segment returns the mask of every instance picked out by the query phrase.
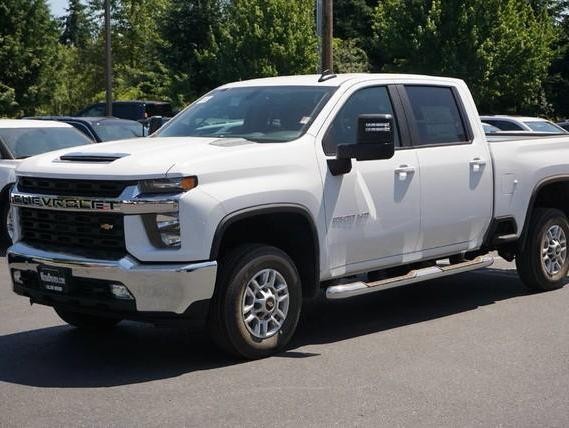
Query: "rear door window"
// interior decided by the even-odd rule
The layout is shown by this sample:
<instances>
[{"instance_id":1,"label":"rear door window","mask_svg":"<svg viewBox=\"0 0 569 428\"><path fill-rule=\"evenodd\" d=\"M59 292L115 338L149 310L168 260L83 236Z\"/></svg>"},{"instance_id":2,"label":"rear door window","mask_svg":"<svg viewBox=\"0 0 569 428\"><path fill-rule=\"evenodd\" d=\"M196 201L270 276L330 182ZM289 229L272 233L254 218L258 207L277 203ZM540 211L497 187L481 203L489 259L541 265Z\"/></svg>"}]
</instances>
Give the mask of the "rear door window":
<instances>
[{"instance_id":1,"label":"rear door window","mask_svg":"<svg viewBox=\"0 0 569 428\"><path fill-rule=\"evenodd\" d=\"M417 145L422 145L457 144L464 143L469 141L466 130L465 123L454 95L452 89L448 87L428 86L406 86L406 91L413 113L419 140L414 143Z\"/></svg>"}]
</instances>

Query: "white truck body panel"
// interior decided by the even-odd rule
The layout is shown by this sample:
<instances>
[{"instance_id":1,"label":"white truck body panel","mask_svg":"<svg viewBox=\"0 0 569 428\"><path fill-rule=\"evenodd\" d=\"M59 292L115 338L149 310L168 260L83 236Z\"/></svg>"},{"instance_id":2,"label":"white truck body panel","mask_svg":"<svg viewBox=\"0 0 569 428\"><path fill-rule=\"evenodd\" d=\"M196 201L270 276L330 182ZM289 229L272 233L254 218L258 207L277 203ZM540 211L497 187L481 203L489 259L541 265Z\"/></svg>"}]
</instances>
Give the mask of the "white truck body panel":
<instances>
[{"instance_id":1,"label":"white truck body panel","mask_svg":"<svg viewBox=\"0 0 569 428\"><path fill-rule=\"evenodd\" d=\"M486 140L474 102L466 85L460 80L426 76L361 74L340 76L318 83L318 76L281 77L233 83L222 88L270 86L328 86L337 88L303 136L294 141L283 143L257 143L243 139L186 137L148 138L107 143L49 153L26 160L17 170L19 176L100 180L141 180L155 178L198 176L199 183L196 188L182 195L179 201L181 244L179 249L156 248L147 235L141 216L134 215L125 217L125 236L128 253L141 262L184 263L210 260L216 231L225 218L240 212L275 205L301 207L309 213L316 229L319 246L318 276L322 281L368 271L463 253L480 249L493 218L510 216L516 219L518 236L522 231L532 193L543 179L569 175L569 136L520 140L488 144ZM352 94L363 88L383 85L423 85L453 88L459 96L473 137L463 144L399 148L391 160L353 161L351 172L336 177L330 173L327 162L335 157L324 154L322 141L335 116ZM86 154L116 153L124 156L110 163L60 162L60 155L75 152Z\"/></svg>"}]
</instances>

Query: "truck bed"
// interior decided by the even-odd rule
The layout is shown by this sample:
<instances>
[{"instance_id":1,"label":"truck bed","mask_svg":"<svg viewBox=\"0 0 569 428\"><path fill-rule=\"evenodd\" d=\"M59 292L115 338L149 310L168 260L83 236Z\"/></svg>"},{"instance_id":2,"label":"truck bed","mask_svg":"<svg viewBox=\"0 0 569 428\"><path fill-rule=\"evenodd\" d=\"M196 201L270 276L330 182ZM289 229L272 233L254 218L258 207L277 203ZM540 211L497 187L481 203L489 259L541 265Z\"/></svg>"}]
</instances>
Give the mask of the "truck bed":
<instances>
[{"instance_id":1,"label":"truck bed","mask_svg":"<svg viewBox=\"0 0 569 428\"><path fill-rule=\"evenodd\" d=\"M566 177L569 170L569 135L550 135L546 134L534 135L509 133L487 137L492 155L495 180L494 218L514 217L517 227L517 235L519 236L525 223L529 205L532 201L533 197L541 185L557 178ZM559 198L564 197L560 193Z\"/></svg>"}]
</instances>

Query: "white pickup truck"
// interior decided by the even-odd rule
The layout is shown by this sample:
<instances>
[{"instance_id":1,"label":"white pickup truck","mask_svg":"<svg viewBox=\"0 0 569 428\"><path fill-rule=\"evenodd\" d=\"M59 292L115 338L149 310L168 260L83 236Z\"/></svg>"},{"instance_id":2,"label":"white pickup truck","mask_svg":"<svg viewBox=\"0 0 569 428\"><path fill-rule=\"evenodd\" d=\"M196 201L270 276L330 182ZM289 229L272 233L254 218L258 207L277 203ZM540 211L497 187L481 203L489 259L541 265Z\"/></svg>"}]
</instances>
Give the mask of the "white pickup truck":
<instances>
[{"instance_id":1,"label":"white pickup truck","mask_svg":"<svg viewBox=\"0 0 569 428\"><path fill-rule=\"evenodd\" d=\"M7 253L14 291L36 303L53 306L64 321L81 328L108 329L124 318L156 323L206 321L213 339L225 350L246 358L261 358L287 345L297 326L303 300L324 291L329 299L340 299L488 266L492 263L491 250L516 263L523 282L534 290L561 288L569 267L567 252L569 197L569 136L499 138L488 143L473 100L465 83L454 79L413 75L363 74L283 77L238 82L222 86L194 102L150 138L102 144L54 152L25 160L17 169L18 181L11 195L16 217L16 242Z\"/></svg>"}]
</instances>

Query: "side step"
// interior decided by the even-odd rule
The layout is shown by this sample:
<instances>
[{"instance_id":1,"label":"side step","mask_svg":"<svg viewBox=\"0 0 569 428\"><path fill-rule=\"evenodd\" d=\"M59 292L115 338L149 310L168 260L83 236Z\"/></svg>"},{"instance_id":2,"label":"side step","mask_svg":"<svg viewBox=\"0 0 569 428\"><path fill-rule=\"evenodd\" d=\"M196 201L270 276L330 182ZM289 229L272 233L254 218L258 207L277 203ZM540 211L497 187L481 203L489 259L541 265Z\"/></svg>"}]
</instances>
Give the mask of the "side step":
<instances>
[{"instance_id":1,"label":"side step","mask_svg":"<svg viewBox=\"0 0 569 428\"><path fill-rule=\"evenodd\" d=\"M345 284L331 286L326 289L326 297L329 299L342 299L374 292L400 286L429 280L455 274L461 273L489 266L493 264L494 260L492 256L487 255L480 256L472 260L446 266L434 266L410 271L405 275L367 283L361 281Z\"/></svg>"}]
</instances>

